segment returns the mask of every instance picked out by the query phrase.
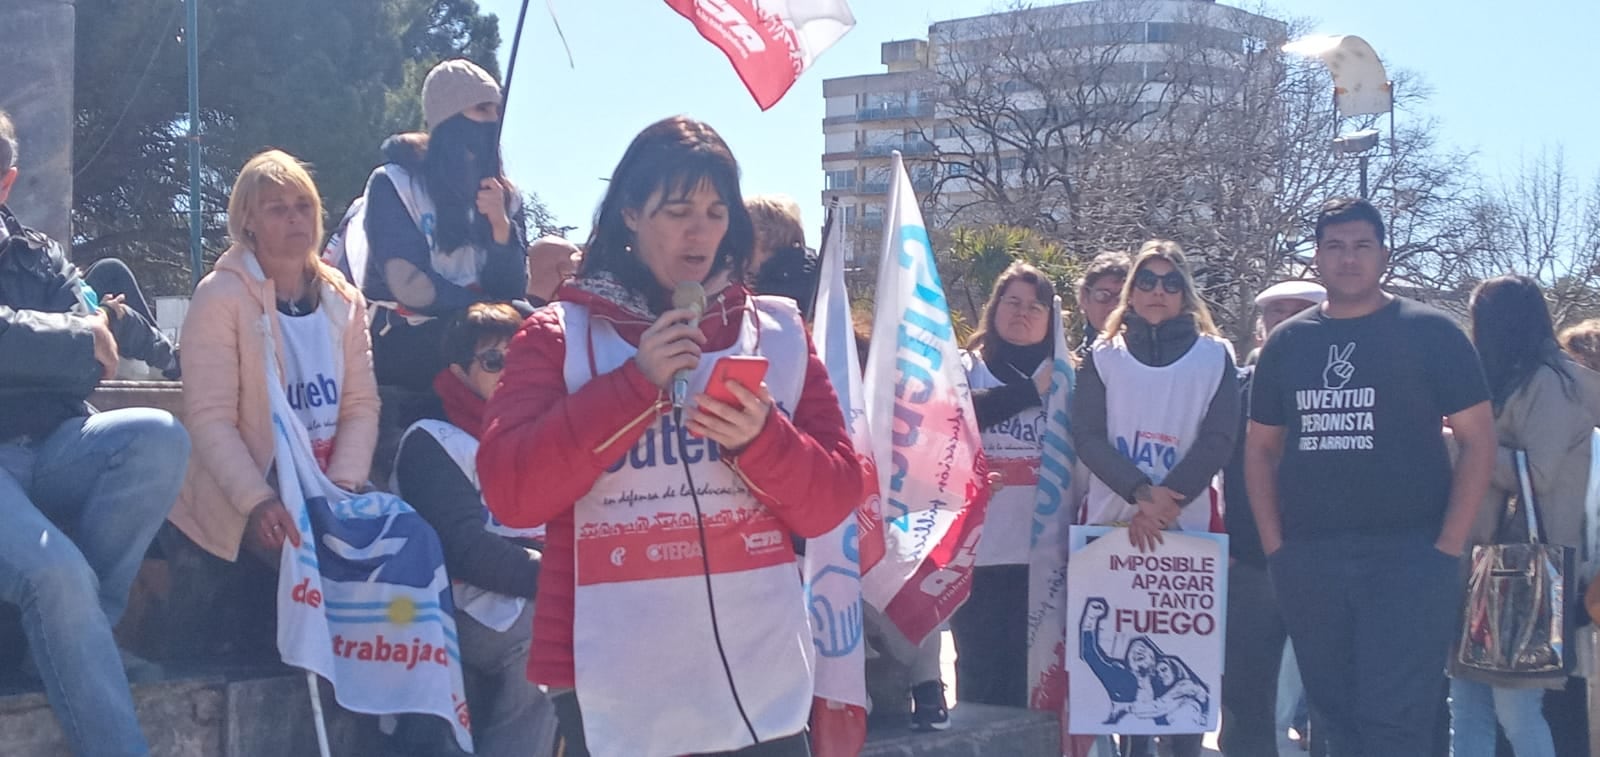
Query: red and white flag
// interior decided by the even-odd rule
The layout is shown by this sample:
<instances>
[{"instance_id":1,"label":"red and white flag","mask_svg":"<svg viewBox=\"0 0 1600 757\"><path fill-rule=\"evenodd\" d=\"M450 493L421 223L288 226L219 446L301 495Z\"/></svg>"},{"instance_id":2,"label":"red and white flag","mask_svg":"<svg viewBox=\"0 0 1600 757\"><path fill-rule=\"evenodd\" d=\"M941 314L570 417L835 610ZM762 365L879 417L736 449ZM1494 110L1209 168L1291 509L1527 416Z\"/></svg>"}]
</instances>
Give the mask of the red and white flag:
<instances>
[{"instance_id":1,"label":"red and white flag","mask_svg":"<svg viewBox=\"0 0 1600 757\"><path fill-rule=\"evenodd\" d=\"M876 294L873 344L866 371L866 406L879 473L885 555L863 575L865 599L880 609L913 644L919 644L954 612L970 593L976 546L988 501L987 466L950 313L920 209L899 154L895 155Z\"/></svg>"},{"instance_id":2,"label":"red and white flag","mask_svg":"<svg viewBox=\"0 0 1600 757\"><path fill-rule=\"evenodd\" d=\"M668 6L694 23L700 33L725 53L761 109L765 110L777 103L812 62L853 27L855 20L845 0L666 0Z\"/></svg>"}]
</instances>

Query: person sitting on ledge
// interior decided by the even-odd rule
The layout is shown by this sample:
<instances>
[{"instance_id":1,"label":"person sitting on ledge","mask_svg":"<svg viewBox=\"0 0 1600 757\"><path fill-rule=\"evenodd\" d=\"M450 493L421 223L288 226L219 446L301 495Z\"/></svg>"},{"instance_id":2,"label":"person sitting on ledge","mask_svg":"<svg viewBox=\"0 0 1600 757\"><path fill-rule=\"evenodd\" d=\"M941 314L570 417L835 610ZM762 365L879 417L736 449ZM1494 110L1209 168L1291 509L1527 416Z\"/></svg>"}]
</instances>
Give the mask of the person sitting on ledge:
<instances>
[{"instance_id":1,"label":"person sitting on ledge","mask_svg":"<svg viewBox=\"0 0 1600 757\"><path fill-rule=\"evenodd\" d=\"M544 757L554 749L557 716L550 700L526 675L544 528L514 529L501 524L488 513L479 487L476 457L485 404L494 393L504 368L508 343L524 321L519 311L506 303L476 303L446 326L443 348L448 367L435 378L434 388L443 401L443 419L426 419L413 424L400 440L392 491L406 500L439 534L455 593L456 619L476 753L493 757Z\"/></svg>"},{"instance_id":2,"label":"person sitting on ledge","mask_svg":"<svg viewBox=\"0 0 1600 757\"><path fill-rule=\"evenodd\" d=\"M74 754L113 757L150 754L135 713L127 675L111 630L127 607L129 592L146 551L176 497L184 475L190 444L186 433L170 414L156 409L131 408L90 415L85 399L118 365L117 325L130 323L107 307L91 308L78 272L54 241L21 225L4 205L18 177L16 132L8 115L0 111L0 523L0 602L18 607L34 673L40 680Z\"/></svg>"},{"instance_id":3,"label":"person sitting on ledge","mask_svg":"<svg viewBox=\"0 0 1600 757\"><path fill-rule=\"evenodd\" d=\"M278 661L273 600L284 541L299 546L300 532L274 487L274 431L267 359L276 360L295 418L305 427L317 462L333 482L346 491L366 491L378 432L379 400L372 366L364 297L341 274L317 258L323 233L321 196L303 164L287 153L271 149L248 160L235 183L228 205L230 245L195 291L183 328L186 353L183 393L186 423L197 441L190 473L161 540L177 590L167 608L172 654L189 658L213 656Z\"/></svg>"}]
</instances>

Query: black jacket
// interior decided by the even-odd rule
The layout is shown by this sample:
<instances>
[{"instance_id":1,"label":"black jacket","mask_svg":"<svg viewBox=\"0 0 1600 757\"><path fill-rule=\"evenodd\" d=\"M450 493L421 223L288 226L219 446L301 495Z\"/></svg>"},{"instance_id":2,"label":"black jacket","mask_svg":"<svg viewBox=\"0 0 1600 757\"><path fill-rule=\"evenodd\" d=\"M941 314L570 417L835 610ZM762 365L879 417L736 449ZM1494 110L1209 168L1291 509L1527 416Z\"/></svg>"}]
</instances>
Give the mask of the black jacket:
<instances>
[{"instance_id":1,"label":"black jacket","mask_svg":"<svg viewBox=\"0 0 1600 757\"><path fill-rule=\"evenodd\" d=\"M1225 522L1228 535L1230 556L1257 567L1266 567L1266 559L1249 499L1244 476L1244 447L1248 413L1241 413L1238 435L1233 456L1226 466L1224 476ZM1250 388L1253 382L1253 365L1239 369L1238 376L1242 404L1248 408Z\"/></svg>"},{"instance_id":2,"label":"black jacket","mask_svg":"<svg viewBox=\"0 0 1600 757\"><path fill-rule=\"evenodd\" d=\"M540 558L514 541L485 529L481 494L434 437L425 432L414 432L404 438L395 467L399 493L438 533L445 553L446 567L451 578L477 587L509 596L533 598L538 582Z\"/></svg>"},{"instance_id":3,"label":"black jacket","mask_svg":"<svg viewBox=\"0 0 1600 757\"><path fill-rule=\"evenodd\" d=\"M65 420L87 414L85 400L99 382L102 370L95 356L94 341L79 273L57 244L39 232L23 227L6 207L0 205L0 219L9 235L0 244L0 442L23 436L43 437Z\"/></svg>"},{"instance_id":4,"label":"black jacket","mask_svg":"<svg viewBox=\"0 0 1600 757\"><path fill-rule=\"evenodd\" d=\"M1109 441L1106 414L1106 388L1091 354L1080 363L1070 414L1075 451L1091 472L1131 504L1138 486L1150 482L1148 477ZM1182 495L1188 503L1207 489L1215 475L1232 456L1241 413L1237 372L1229 353L1217 390L1203 419L1194 442L1161 483ZM1125 318L1124 338L1132 355L1144 365L1159 367L1172 364L1187 353L1200 338L1192 315L1184 314L1154 327L1130 311Z\"/></svg>"}]
</instances>

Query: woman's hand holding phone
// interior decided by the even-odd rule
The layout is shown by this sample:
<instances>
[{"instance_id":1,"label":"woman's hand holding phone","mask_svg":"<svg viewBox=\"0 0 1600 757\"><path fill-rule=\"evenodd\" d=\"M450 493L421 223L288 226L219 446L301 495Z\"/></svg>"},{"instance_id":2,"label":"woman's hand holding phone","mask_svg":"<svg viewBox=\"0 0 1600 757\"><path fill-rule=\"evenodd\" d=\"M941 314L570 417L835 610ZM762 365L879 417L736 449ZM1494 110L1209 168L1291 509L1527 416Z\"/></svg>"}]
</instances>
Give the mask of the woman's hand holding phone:
<instances>
[{"instance_id":1,"label":"woman's hand holding phone","mask_svg":"<svg viewBox=\"0 0 1600 757\"><path fill-rule=\"evenodd\" d=\"M761 380L766 368L766 360L723 358L713 369L710 383L686 416L686 426L691 433L714 441L730 452L741 452L763 429L774 404L766 386ZM746 383L754 383L754 388L747 388Z\"/></svg>"}]
</instances>

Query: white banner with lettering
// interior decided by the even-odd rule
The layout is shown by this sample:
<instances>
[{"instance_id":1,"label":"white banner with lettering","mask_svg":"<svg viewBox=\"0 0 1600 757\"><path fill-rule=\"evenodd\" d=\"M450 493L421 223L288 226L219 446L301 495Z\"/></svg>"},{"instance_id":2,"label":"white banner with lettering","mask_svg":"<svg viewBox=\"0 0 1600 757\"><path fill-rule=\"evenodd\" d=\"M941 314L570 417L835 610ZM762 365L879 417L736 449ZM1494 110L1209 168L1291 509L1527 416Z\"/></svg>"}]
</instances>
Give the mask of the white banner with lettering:
<instances>
[{"instance_id":1,"label":"white banner with lettering","mask_svg":"<svg viewBox=\"0 0 1600 757\"><path fill-rule=\"evenodd\" d=\"M987 467L949 309L920 209L898 152L894 155L884 249L879 268L872 347L866 371L866 408L872 435L871 451L878 464L886 555L864 575L863 586L866 600L881 609L908 639L917 645L945 621L969 595L977 543L988 499Z\"/></svg>"},{"instance_id":2,"label":"white banner with lettering","mask_svg":"<svg viewBox=\"0 0 1600 757\"><path fill-rule=\"evenodd\" d=\"M1069 634L1067 648L1070 732L1074 734L1193 734L1216 730L1219 724L1225 631L1227 578L1227 535L1170 531L1156 550L1144 554L1131 545L1126 528L1073 526L1067 582Z\"/></svg>"}]
</instances>

